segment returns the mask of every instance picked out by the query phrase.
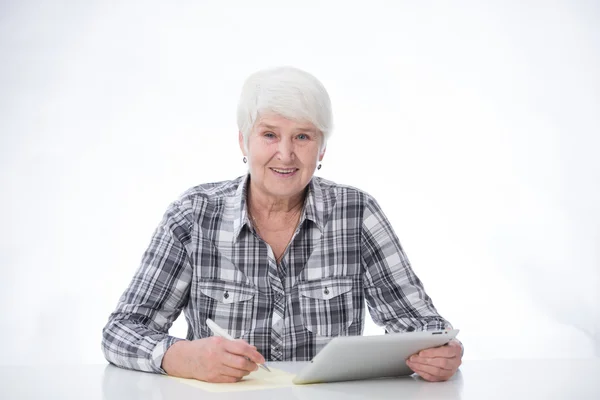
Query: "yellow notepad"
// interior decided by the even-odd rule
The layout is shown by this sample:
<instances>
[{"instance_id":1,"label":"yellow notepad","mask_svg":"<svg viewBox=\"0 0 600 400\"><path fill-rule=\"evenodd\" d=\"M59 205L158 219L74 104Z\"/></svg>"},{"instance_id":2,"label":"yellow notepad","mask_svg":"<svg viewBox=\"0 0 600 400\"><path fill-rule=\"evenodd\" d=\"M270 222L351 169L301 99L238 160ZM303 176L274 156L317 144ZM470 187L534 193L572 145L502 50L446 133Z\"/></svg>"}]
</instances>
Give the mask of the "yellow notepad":
<instances>
[{"instance_id":1,"label":"yellow notepad","mask_svg":"<svg viewBox=\"0 0 600 400\"><path fill-rule=\"evenodd\" d=\"M233 392L255 390L262 390L287 387L293 386L292 380L295 375L281 370L270 368L271 372L268 372L261 368L251 373L239 382L233 383L210 383L192 379L176 378L171 378L177 380L182 383L207 391L214 392Z\"/></svg>"}]
</instances>

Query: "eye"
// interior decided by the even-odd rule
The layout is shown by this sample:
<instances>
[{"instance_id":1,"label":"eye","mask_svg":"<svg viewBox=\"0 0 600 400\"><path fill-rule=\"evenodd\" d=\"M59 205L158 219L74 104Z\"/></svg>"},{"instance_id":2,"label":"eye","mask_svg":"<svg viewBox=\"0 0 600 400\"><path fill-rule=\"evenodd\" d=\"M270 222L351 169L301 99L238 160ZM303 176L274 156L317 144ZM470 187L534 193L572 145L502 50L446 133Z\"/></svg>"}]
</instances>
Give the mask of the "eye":
<instances>
[{"instance_id":1,"label":"eye","mask_svg":"<svg viewBox=\"0 0 600 400\"><path fill-rule=\"evenodd\" d=\"M309 138L309 136L305 134L299 134L297 137L298 139L303 140L308 140Z\"/></svg>"},{"instance_id":2,"label":"eye","mask_svg":"<svg viewBox=\"0 0 600 400\"><path fill-rule=\"evenodd\" d=\"M269 138L275 138L275 134L272 132L265 132L263 135L264 137Z\"/></svg>"}]
</instances>

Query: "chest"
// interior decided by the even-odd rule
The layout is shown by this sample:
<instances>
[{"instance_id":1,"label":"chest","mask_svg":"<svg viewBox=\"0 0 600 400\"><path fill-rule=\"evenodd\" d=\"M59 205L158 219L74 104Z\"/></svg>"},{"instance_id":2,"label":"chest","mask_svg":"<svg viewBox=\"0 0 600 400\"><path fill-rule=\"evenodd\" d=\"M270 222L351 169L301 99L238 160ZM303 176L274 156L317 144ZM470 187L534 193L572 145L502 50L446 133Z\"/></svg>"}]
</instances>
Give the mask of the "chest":
<instances>
[{"instance_id":1,"label":"chest","mask_svg":"<svg viewBox=\"0 0 600 400\"><path fill-rule=\"evenodd\" d=\"M261 231L260 234L261 238L267 243L273 252L275 258L278 262L284 255L286 250L289 246L290 242L293 237L296 228L289 228L287 229L278 231L270 232L269 231L265 232Z\"/></svg>"},{"instance_id":2,"label":"chest","mask_svg":"<svg viewBox=\"0 0 600 400\"><path fill-rule=\"evenodd\" d=\"M190 314L199 313L198 321L212 319L237 337L256 342L268 337L269 332L276 331L279 338L283 332L294 332L294 340L308 343L306 358L321 347L307 339L315 335L321 339L346 333L353 321L357 321L355 334L359 334L362 326L362 317L364 304L358 234L349 230L340 229L322 232L314 223L301 224L292 242L288 241L296 231L264 233L260 238L250 230L244 232L234 246L224 241L218 246L204 246L192 285L190 299ZM280 265L275 265L269 253L269 247L276 257L282 252L285 256ZM197 327L199 338L211 335L201 322ZM266 344L262 347L269 353L270 346ZM288 350L295 353L296 348L292 346Z\"/></svg>"},{"instance_id":3,"label":"chest","mask_svg":"<svg viewBox=\"0 0 600 400\"><path fill-rule=\"evenodd\" d=\"M232 236L228 230L201 229L210 224L198 225L198 234L194 236L190 260L193 266L193 272L198 280L216 280L242 283L254 286L264 292L271 292L274 286L292 288L297 280L310 280L343 275L352 275L360 273L361 263L360 249L361 245L360 220L353 218L331 218L325 225L321 226L311 220L305 220L287 230L269 231L253 231L252 226L244 226L236 237ZM287 279L282 283L274 260L282 256L281 261L285 266Z\"/></svg>"}]
</instances>

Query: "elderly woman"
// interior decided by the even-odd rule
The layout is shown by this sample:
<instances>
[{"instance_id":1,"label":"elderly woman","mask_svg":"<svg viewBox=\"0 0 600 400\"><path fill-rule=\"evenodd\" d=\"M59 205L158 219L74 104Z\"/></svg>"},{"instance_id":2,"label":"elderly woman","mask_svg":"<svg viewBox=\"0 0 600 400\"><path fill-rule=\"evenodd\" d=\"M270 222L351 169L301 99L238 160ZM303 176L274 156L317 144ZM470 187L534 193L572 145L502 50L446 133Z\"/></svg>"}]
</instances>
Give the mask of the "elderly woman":
<instances>
[{"instance_id":1,"label":"elderly woman","mask_svg":"<svg viewBox=\"0 0 600 400\"><path fill-rule=\"evenodd\" d=\"M107 361L122 367L214 382L236 382L266 361L310 360L336 335L362 335L365 315L365 299L374 321L388 332L400 332L443 329L451 326L438 313L410 265L391 226L374 198L365 192L314 176L315 170L321 167L332 126L330 99L323 85L312 75L294 68L286 67L260 71L249 77L243 87L238 109L239 144L249 174L230 181L202 184L187 191L169 207L154 234L140 266L103 331L103 350ZM445 346L429 349L411 358L409 366L427 380L436 381L450 379L461 363L461 344L456 340ZM168 330L183 309L188 324L188 334L185 340L168 335ZM212 336L206 322L209 317L239 340L231 341Z\"/></svg>"}]
</instances>

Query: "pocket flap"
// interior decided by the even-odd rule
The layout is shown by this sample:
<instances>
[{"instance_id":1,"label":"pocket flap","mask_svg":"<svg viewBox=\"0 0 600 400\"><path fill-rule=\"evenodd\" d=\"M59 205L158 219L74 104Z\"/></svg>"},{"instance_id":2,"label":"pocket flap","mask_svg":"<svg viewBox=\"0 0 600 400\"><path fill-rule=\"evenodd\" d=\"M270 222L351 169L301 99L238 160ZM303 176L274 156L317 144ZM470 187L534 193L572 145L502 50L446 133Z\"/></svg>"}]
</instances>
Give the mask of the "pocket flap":
<instances>
[{"instance_id":1,"label":"pocket flap","mask_svg":"<svg viewBox=\"0 0 600 400\"><path fill-rule=\"evenodd\" d=\"M229 304L237 302L249 300L256 294L257 290L255 287L244 283L230 281L216 280L203 280L199 282L199 289L203 294L216 300L222 303Z\"/></svg>"},{"instance_id":2,"label":"pocket flap","mask_svg":"<svg viewBox=\"0 0 600 400\"><path fill-rule=\"evenodd\" d=\"M298 288L300 295L310 298L322 300L329 300L340 295L348 292L352 290L352 285L353 281L352 278L342 277L335 277L333 278L326 278L318 280L303 282L298 282Z\"/></svg>"}]
</instances>

